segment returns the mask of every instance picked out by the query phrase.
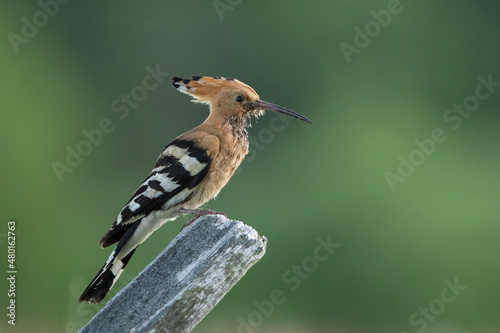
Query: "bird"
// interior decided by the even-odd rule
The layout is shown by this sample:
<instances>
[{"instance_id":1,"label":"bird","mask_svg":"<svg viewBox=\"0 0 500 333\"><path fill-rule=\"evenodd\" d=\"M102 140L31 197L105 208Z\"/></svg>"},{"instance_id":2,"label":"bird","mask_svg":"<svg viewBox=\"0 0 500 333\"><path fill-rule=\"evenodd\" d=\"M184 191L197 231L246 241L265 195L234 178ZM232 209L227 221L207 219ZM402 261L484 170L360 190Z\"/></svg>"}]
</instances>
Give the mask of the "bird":
<instances>
[{"instance_id":1,"label":"bird","mask_svg":"<svg viewBox=\"0 0 500 333\"><path fill-rule=\"evenodd\" d=\"M125 268L138 246L163 224L185 214L195 215L187 224L203 215L226 214L200 207L212 198L216 197L232 176L250 149L247 129L251 124L251 117L257 118L263 115L265 110L281 113L312 124L311 120L293 111L278 105L261 100L253 88L239 80L227 77L193 76L189 79L172 76L171 83L176 90L191 96L193 102L207 104L210 110L209 115L202 124L174 139L159 156L151 172L131 197L98 244L103 248L118 243L104 265L79 298L79 302L86 301L92 304L100 303L115 283Z\"/></svg>"}]
</instances>

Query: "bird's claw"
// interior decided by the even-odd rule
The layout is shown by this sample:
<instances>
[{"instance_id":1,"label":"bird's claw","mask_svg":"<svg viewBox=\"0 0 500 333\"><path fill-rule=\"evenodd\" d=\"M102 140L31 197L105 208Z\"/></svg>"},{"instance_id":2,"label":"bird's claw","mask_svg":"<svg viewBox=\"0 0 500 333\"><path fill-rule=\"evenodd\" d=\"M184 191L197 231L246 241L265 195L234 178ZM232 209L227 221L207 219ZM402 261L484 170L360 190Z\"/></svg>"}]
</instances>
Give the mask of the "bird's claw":
<instances>
[{"instance_id":1,"label":"bird's claw","mask_svg":"<svg viewBox=\"0 0 500 333\"><path fill-rule=\"evenodd\" d=\"M191 214L195 215L194 217L187 222L182 226L181 231L188 226L197 219L202 216L207 215L221 215L227 218L226 214L221 212L215 211L208 209L180 209L178 212L182 214Z\"/></svg>"}]
</instances>

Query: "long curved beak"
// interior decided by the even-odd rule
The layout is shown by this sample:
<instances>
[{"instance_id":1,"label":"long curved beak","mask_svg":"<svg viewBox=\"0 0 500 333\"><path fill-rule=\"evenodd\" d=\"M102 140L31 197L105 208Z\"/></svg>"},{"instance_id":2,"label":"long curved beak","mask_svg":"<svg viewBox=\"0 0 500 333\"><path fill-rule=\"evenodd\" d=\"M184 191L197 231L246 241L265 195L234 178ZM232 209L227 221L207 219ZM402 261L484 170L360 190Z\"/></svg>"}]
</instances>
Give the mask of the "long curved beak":
<instances>
[{"instance_id":1,"label":"long curved beak","mask_svg":"<svg viewBox=\"0 0 500 333\"><path fill-rule=\"evenodd\" d=\"M251 109L266 110L273 111L288 115L304 121L309 123L314 124L312 121L305 117L293 111L278 105L268 102L260 100L256 100L258 101L252 102L250 104Z\"/></svg>"}]
</instances>

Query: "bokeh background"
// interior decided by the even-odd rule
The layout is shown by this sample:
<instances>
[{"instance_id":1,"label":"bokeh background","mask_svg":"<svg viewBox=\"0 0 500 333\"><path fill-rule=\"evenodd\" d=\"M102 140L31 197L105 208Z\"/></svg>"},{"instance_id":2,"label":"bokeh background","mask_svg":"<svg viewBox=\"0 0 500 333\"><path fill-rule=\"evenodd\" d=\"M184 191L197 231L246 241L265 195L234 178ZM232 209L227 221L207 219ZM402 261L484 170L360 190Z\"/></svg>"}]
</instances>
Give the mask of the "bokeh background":
<instances>
[{"instance_id":1,"label":"bokeh background","mask_svg":"<svg viewBox=\"0 0 500 333\"><path fill-rule=\"evenodd\" d=\"M216 200L205 205L251 225L269 240L267 253L192 332L500 332L499 114L500 84L479 88L483 100L473 98L481 78L500 83L499 5L491 1L364 1L191 1L69 2L65 4L44 0L38 2L5 1L0 5L2 43L0 49L1 223L2 268L6 277L6 232L9 219L17 222L17 322L12 328L2 310L1 332L76 332L102 307L76 303L78 297L111 252L96 245L132 193L147 175L164 146L181 133L201 123L209 113L206 107L188 102L189 98L175 91L166 78L128 108L121 97L139 93L148 67L179 76L204 75L236 77L255 88L262 99L286 106L314 120L315 126L291 119L288 123L269 113L250 128L252 154ZM185 219L180 219L161 228L138 250L114 290L120 289L147 265L178 233ZM104 118L110 120L113 130L89 148L83 131L96 129ZM88 152L59 178L54 170L54 162L64 164L69 148ZM319 238L341 245L322 262L311 260ZM286 300L264 314L255 304L269 299L275 288L282 291ZM436 128L447 138L433 146L428 142ZM8 305L6 278L0 284L3 309ZM472 111L446 111L465 102ZM424 155L414 140L426 141L428 154ZM294 273L293 267L305 264L310 273ZM444 281L461 286L453 295ZM400 166L411 159L417 166ZM370 36L358 35L368 27ZM35 21L37 32L28 26Z\"/></svg>"}]
</instances>

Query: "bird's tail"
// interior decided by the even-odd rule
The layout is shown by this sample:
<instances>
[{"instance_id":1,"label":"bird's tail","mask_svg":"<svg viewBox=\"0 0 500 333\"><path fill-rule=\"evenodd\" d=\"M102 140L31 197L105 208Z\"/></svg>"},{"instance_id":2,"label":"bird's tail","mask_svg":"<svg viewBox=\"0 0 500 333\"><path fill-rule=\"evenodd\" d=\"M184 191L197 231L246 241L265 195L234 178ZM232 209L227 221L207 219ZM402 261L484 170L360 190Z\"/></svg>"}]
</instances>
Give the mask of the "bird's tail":
<instances>
[{"instance_id":1,"label":"bird's tail","mask_svg":"<svg viewBox=\"0 0 500 333\"><path fill-rule=\"evenodd\" d=\"M123 250L125 245L139 224L138 223L127 231L111 254L104 265L79 298L79 302L86 301L92 304L96 304L101 302L117 280L121 274L137 248L137 246L124 256L120 256L120 252Z\"/></svg>"},{"instance_id":2,"label":"bird's tail","mask_svg":"<svg viewBox=\"0 0 500 333\"><path fill-rule=\"evenodd\" d=\"M128 255L121 259L116 259L117 254L115 249L99 272L80 297L78 302L87 301L88 303L95 304L100 303L118 279L136 249L133 249Z\"/></svg>"}]
</instances>

